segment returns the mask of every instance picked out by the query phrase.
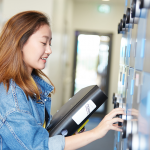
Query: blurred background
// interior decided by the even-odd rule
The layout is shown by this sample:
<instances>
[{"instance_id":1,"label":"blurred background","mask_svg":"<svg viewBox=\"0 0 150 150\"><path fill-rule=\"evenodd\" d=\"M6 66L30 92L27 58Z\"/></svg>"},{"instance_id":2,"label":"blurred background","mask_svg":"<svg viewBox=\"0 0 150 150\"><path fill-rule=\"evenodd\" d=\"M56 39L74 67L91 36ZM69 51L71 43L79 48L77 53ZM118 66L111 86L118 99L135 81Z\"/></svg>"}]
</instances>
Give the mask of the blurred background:
<instances>
[{"instance_id":1,"label":"blurred background","mask_svg":"<svg viewBox=\"0 0 150 150\"><path fill-rule=\"evenodd\" d=\"M112 100L112 94L117 91L118 74L119 68L121 35L120 37L117 32L118 21L122 16L124 12L124 8L125 0L78 0L0 0L0 29L6 21L11 17L17 13L28 10L37 10L46 13L48 17L49 15L52 32L52 53L49 58L44 71L54 84L56 88L56 93L52 97L52 109L51 111L52 115L66 102L77 92L82 88L87 86L96 84L108 95L108 99L106 103L100 107L98 111L91 117L90 121L87 125L87 130L89 130L98 124L105 114L109 112L113 109ZM111 130L102 141L101 139L101 145L99 141L94 142L94 147L89 145L85 148L86 150L91 149L96 150L101 148L103 150L109 150L113 149L113 140L114 136ZM109 148L107 142L109 141Z\"/></svg>"}]
</instances>

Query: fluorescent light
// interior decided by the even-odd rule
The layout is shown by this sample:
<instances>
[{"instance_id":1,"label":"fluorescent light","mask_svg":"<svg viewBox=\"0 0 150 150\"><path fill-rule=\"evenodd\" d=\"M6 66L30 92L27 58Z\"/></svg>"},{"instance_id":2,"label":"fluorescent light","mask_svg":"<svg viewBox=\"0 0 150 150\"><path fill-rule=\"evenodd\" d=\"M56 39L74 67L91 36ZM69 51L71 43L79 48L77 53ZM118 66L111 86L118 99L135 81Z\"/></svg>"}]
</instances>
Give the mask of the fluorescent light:
<instances>
[{"instance_id":1,"label":"fluorescent light","mask_svg":"<svg viewBox=\"0 0 150 150\"><path fill-rule=\"evenodd\" d=\"M99 12L104 13L109 13L110 11L110 6L105 4L103 4L98 7Z\"/></svg>"}]
</instances>

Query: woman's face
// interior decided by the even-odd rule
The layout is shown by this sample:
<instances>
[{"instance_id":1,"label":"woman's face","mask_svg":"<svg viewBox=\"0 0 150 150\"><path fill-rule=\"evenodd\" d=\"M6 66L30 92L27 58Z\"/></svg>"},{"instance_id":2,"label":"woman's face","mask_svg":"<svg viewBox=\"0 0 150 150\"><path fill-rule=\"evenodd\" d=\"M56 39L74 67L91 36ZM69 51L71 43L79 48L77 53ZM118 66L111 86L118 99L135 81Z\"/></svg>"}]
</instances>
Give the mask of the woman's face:
<instances>
[{"instance_id":1,"label":"woman's face","mask_svg":"<svg viewBox=\"0 0 150 150\"><path fill-rule=\"evenodd\" d=\"M29 73L31 74L33 69L40 69L40 70L45 68L45 64L48 57L52 52L50 47L51 45L52 36L51 31L48 25L42 25L37 31L31 35L23 47L22 51L23 53L23 60L25 63L27 67Z\"/></svg>"}]
</instances>

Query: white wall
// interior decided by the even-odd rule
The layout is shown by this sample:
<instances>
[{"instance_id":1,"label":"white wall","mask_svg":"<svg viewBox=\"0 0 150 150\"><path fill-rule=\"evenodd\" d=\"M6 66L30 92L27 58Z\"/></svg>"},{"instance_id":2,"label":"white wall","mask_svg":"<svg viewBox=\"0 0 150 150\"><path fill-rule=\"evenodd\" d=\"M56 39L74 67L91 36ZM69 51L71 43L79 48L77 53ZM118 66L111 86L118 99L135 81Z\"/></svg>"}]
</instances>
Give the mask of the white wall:
<instances>
[{"instance_id":1,"label":"white wall","mask_svg":"<svg viewBox=\"0 0 150 150\"><path fill-rule=\"evenodd\" d=\"M63 82L64 83L65 69L65 65L66 49L67 41L66 24L65 20L66 16L66 0L54 0L53 7L53 14L51 23L52 31L52 55L50 56L48 68L49 69L48 74L48 75L52 81L55 86L56 90L56 92L52 97L52 108L51 113L54 114L63 104L63 98L64 92L63 90L64 86Z\"/></svg>"}]
</instances>

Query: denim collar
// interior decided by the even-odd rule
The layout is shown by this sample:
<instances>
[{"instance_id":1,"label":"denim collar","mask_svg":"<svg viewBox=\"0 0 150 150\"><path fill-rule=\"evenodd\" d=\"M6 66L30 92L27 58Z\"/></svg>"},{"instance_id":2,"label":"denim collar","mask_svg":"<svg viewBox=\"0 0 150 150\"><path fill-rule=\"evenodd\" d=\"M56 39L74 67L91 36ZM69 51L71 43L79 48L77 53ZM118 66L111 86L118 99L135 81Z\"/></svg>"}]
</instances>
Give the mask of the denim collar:
<instances>
[{"instance_id":1,"label":"denim collar","mask_svg":"<svg viewBox=\"0 0 150 150\"><path fill-rule=\"evenodd\" d=\"M35 75L32 75L32 76L34 80L37 84L37 85L41 90L43 95L48 96L50 92L51 93L53 91L54 87L53 86L49 84L40 77Z\"/></svg>"}]
</instances>

